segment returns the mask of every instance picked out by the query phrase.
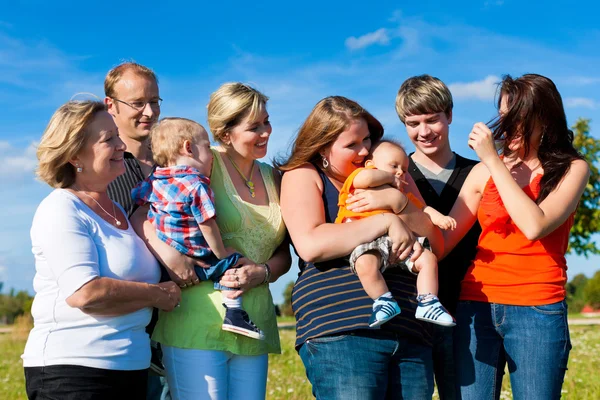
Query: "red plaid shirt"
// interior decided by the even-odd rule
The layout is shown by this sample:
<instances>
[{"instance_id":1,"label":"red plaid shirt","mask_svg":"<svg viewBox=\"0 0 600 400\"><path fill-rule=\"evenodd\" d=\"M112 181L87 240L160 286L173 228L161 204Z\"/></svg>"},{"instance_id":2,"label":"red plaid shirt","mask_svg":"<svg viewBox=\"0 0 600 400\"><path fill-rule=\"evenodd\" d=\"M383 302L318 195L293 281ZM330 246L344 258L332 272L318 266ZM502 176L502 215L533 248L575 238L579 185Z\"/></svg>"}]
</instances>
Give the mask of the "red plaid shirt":
<instances>
[{"instance_id":1,"label":"red plaid shirt","mask_svg":"<svg viewBox=\"0 0 600 400\"><path fill-rule=\"evenodd\" d=\"M137 185L132 191L132 198L139 205L150 204L148 217L155 227L159 238L182 253L194 257L203 257L212 253L198 226L214 217L216 213L214 205L214 194L209 185L211 180L192 167L178 165L173 167L157 168L152 175Z\"/></svg>"}]
</instances>

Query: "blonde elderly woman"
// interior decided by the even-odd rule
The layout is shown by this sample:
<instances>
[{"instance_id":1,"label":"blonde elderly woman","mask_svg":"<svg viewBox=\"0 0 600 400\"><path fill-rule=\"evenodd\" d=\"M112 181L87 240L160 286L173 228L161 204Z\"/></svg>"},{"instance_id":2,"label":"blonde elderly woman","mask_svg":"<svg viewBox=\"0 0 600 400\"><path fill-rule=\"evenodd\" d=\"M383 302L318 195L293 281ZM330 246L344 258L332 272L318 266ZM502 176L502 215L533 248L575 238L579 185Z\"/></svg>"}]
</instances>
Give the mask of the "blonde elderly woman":
<instances>
[{"instance_id":1,"label":"blonde elderly woman","mask_svg":"<svg viewBox=\"0 0 600 400\"><path fill-rule=\"evenodd\" d=\"M156 253L173 273L192 277L182 291L181 307L170 313L161 313L152 338L162 344L163 358L171 394L174 399L265 399L268 353L280 353L280 346L274 307L268 284L289 270L291 260L279 203L280 176L272 167L258 160L266 156L268 143L272 130L266 107L267 97L252 87L239 83L226 83L212 94L208 106L208 122L214 138L220 145L213 150L214 160L210 180L215 196L216 220L225 245L248 257L240 261L239 267L227 271L219 283L234 288L233 297L243 294L243 306L252 320L264 333L264 340L250 339L221 329L225 312L220 292L214 289L212 282L200 282L192 273L195 261L184 256L158 239L151 224L147 223L143 227L146 237Z\"/></svg>"},{"instance_id":2,"label":"blonde elderly woman","mask_svg":"<svg viewBox=\"0 0 600 400\"><path fill-rule=\"evenodd\" d=\"M180 290L174 282L158 283L160 274L157 262L129 224L122 208L110 200L106 192L108 184L124 172L123 153L126 147L120 138L112 118L105 110L104 103L93 101L69 101L56 111L44 133L37 154L39 160L38 177L55 189L40 204L35 214L31 230L31 235L36 271L33 284L36 293L32 309L34 321L23 355L27 395L31 399L145 399L147 372L150 362L149 338L144 328L150 320L153 306L169 312L180 302Z\"/></svg>"}]
</instances>

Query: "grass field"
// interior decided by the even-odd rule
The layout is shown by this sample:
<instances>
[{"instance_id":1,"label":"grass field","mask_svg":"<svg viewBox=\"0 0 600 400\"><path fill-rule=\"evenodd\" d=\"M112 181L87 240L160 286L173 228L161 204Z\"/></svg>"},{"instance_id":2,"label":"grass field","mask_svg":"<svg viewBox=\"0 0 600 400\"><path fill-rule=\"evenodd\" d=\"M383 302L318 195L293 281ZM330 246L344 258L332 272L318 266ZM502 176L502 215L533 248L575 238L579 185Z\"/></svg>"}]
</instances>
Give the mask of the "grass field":
<instances>
[{"instance_id":1,"label":"grass field","mask_svg":"<svg viewBox=\"0 0 600 400\"><path fill-rule=\"evenodd\" d=\"M563 398L575 400L595 400L600 399L600 326L571 326L571 334L573 346L569 362L569 366L563 387ZM306 379L304 368L299 357L293 347L295 332L291 330L281 330L281 336L283 348L281 355L270 355L270 365L267 392L267 398L271 400L287 399L291 400L308 399L312 398L310 387ZM25 399L23 371L19 357L22 352L26 337L24 333L0 334L0 393L0 399L7 400ZM506 374L502 390L501 399L511 399L510 388Z\"/></svg>"}]
</instances>

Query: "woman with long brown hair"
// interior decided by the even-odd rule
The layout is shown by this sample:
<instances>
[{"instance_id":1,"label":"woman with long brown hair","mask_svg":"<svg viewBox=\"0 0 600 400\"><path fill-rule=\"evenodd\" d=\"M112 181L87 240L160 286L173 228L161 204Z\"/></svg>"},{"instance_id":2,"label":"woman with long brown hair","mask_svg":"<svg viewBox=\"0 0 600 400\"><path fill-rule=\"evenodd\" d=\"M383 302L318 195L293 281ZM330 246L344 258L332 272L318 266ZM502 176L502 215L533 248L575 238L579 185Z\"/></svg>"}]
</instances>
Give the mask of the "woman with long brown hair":
<instances>
[{"instance_id":1,"label":"woman with long brown hair","mask_svg":"<svg viewBox=\"0 0 600 400\"><path fill-rule=\"evenodd\" d=\"M589 178L589 167L573 146L573 133L569 130L560 94L551 79L538 75L528 74L516 79L506 75L500 86L498 103L499 115L489 127L482 123L476 123L469 137L469 144L477 153L481 161L470 173L450 214L457 220L457 230L445 232L445 252L450 251L478 218L482 228L477 254L462 283L460 299L457 311L457 349L459 383L463 399L499 399L504 366L508 364L513 394L516 399L559 399L571 345L567 321L567 308L565 300L566 266L565 254L576 208ZM500 157L496 150L494 140L502 144Z\"/></svg>"},{"instance_id":2,"label":"woman with long brown hair","mask_svg":"<svg viewBox=\"0 0 600 400\"><path fill-rule=\"evenodd\" d=\"M414 399L430 399L433 391L430 334L420 321L414 319L415 306L407 299L416 296L415 277L400 268L387 270L385 277L391 292L402 308L402 313L379 329L369 329L368 323L373 302L365 292L358 278L351 270L347 257L357 246L388 234L394 243L392 261L407 258L414 248L416 258L422 251L410 229L397 216L390 213L371 216L346 224L334 224L338 211L339 191L347 177L363 163L372 145L382 138L383 128L380 122L356 102L340 96L332 96L318 102L300 129L288 159L277 165L283 172L281 198L282 214L299 258L300 275L293 289L292 303L297 323L296 347L303 361L315 396L319 399L334 399L345 398L372 399L385 398L387 394ZM399 190L391 188L363 192L354 203L354 210L389 209L398 211L407 204L407 199ZM434 245L440 247L441 234L434 231L428 217L409 204L410 220L426 230L417 234L431 238Z\"/></svg>"}]
</instances>

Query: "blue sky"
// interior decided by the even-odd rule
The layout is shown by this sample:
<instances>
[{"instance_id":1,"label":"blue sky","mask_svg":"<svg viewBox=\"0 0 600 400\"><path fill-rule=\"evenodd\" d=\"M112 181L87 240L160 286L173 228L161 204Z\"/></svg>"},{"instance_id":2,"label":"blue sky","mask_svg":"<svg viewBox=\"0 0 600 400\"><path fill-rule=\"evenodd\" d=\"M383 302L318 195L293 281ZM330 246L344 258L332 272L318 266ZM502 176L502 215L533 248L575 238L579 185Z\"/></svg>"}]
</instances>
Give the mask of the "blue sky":
<instances>
[{"instance_id":1,"label":"blue sky","mask_svg":"<svg viewBox=\"0 0 600 400\"><path fill-rule=\"evenodd\" d=\"M465 144L473 123L494 117L494 85L503 74L519 75L532 71L552 78L563 96L570 124L580 117L591 118L592 135L600 138L600 26L597 21L600 7L594 2L483 0L444 2L375 2L367 8L367 2L350 1L340 2L176 2L177 6L152 1L87 3L75 2L17 1L3 6L0 22L0 171L0 279L6 288L32 290L34 267L30 249L29 228L37 205L51 189L34 180L35 147L53 111L77 92L90 92L102 97L105 72L123 60L134 60L153 68L159 76L163 116L180 116L194 119L206 125L206 106L210 93L227 80L251 83L272 98L268 106L274 131L269 145L269 158L284 153L299 126L318 100L329 95L345 95L358 101L383 122L387 134L396 137L412 148L394 111L394 97L403 79L425 72L443 79L450 87L455 101L451 138L453 150L472 158L476 156ZM590 276L600 266L600 257L583 258L568 256L570 276L582 272ZM284 284L296 278L297 270L294 265L291 272L271 287L276 301L280 302Z\"/></svg>"}]
</instances>

